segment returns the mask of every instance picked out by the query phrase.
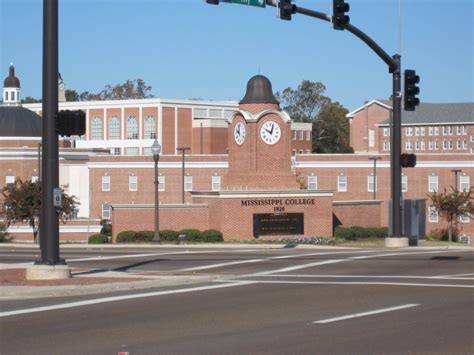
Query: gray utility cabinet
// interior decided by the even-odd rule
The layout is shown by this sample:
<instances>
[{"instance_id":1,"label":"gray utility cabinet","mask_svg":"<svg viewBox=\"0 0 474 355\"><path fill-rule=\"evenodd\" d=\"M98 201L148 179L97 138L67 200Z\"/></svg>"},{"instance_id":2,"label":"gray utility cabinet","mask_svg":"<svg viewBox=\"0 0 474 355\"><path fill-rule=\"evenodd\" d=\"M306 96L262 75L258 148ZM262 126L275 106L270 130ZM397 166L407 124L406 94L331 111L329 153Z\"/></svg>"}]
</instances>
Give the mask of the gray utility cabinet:
<instances>
[{"instance_id":1,"label":"gray utility cabinet","mask_svg":"<svg viewBox=\"0 0 474 355\"><path fill-rule=\"evenodd\" d=\"M409 245L414 246L418 245L418 240L424 240L426 233L426 199L401 199L402 211L402 234L409 239ZM392 236L392 215L391 211L392 207L392 201L389 202L389 236Z\"/></svg>"}]
</instances>

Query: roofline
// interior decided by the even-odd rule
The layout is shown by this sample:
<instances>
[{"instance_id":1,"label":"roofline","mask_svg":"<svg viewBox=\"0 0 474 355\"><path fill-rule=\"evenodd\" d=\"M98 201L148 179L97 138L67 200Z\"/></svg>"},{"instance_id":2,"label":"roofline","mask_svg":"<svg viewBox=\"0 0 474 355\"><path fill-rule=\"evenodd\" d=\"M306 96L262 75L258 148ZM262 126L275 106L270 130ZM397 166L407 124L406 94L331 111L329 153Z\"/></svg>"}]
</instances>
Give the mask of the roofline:
<instances>
[{"instance_id":1,"label":"roofline","mask_svg":"<svg viewBox=\"0 0 474 355\"><path fill-rule=\"evenodd\" d=\"M439 125L437 126L450 125L470 125L474 124L474 120L469 122L439 122L433 123L429 122L425 123L420 122L418 123L401 123L402 126L423 126L421 125L428 126L434 126ZM390 126L390 124L388 123L378 123L380 124L376 124L376 126L382 126L380 127Z\"/></svg>"},{"instance_id":2,"label":"roofline","mask_svg":"<svg viewBox=\"0 0 474 355\"><path fill-rule=\"evenodd\" d=\"M347 114L346 115L347 118L353 117L354 115L365 108L370 106L375 103L390 110L392 110L392 107L385 104L375 99L374 99L362 106L351 112Z\"/></svg>"}]
</instances>

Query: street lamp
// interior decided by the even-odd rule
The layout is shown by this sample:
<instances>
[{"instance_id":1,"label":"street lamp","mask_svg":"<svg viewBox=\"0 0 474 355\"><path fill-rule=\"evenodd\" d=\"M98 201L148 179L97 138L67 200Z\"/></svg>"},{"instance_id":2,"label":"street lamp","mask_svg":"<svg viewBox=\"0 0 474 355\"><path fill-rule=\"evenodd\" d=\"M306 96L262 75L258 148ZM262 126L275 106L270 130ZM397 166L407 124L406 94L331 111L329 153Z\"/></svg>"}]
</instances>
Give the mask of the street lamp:
<instances>
[{"instance_id":1,"label":"street lamp","mask_svg":"<svg viewBox=\"0 0 474 355\"><path fill-rule=\"evenodd\" d=\"M155 230L153 240L153 242L159 242L161 241L159 233L159 192L158 169L158 164L159 158L161 151L161 146L156 138L151 147L151 151L153 156L154 162L154 174L155 196Z\"/></svg>"},{"instance_id":2,"label":"street lamp","mask_svg":"<svg viewBox=\"0 0 474 355\"><path fill-rule=\"evenodd\" d=\"M376 166L376 161L381 159L381 157L377 156L371 156L367 159L375 161L374 162L373 175L374 176L373 189L373 200L377 199L376 198L377 183Z\"/></svg>"},{"instance_id":3,"label":"street lamp","mask_svg":"<svg viewBox=\"0 0 474 355\"><path fill-rule=\"evenodd\" d=\"M185 151L191 150L190 149L190 147L179 147L178 146L177 151L182 151L182 204L186 203L185 202L185 184L184 180L185 166Z\"/></svg>"}]
</instances>

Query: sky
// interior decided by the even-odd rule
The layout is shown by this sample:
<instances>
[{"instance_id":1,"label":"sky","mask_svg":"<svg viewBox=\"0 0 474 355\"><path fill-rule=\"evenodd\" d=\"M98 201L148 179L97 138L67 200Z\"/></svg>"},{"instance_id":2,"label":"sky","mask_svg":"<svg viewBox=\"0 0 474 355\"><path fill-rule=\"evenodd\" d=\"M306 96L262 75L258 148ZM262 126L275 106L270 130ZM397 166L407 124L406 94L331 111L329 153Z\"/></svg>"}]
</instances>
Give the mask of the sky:
<instances>
[{"instance_id":1,"label":"sky","mask_svg":"<svg viewBox=\"0 0 474 355\"><path fill-rule=\"evenodd\" d=\"M336 31L326 22L295 13L291 22L280 20L274 7L260 8L234 4L207 5L204 0L59 0L59 69L68 90L99 92L108 84L113 85L140 78L152 87L152 93L157 97L177 99L238 100L244 96L247 81L259 72L271 80L274 92L290 87L296 88L302 80L319 81L326 86L325 94L351 111L358 108L367 100L389 98L392 88L392 78L385 63L363 42L347 31ZM365 32L390 55L402 53L402 69L415 69L420 77L421 100L425 102L474 102L474 57L474 0L401 0L401 48L398 43L398 0L346 0L350 5L351 24ZM42 0L0 0L0 78L7 78L10 61L14 63L17 77L21 80L21 95L42 98ZM293 4L326 13L330 12L331 0L294 0Z\"/></svg>"}]
</instances>

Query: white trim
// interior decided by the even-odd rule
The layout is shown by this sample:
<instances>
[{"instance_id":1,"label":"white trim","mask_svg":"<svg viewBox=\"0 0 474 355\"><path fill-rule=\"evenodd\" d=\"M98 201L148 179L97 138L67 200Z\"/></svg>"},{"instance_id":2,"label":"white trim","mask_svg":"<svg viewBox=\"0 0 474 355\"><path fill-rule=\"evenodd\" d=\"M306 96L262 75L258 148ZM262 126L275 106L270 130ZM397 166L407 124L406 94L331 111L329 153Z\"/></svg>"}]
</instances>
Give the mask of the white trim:
<instances>
[{"instance_id":1,"label":"white trim","mask_svg":"<svg viewBox=\"0 0 474 355\"><path fill-rule=\"evenodd\" d=\"M328 190L317 190L315 191L301 190L301 192L297 191L262 191L258 192L238 191L202 192L204 191L194 192L196 191L191 192L192 195L198 197L211 198L234 199L241 199L264 198L288 198L292 197L299 198L325 197L329 197L333 196L333 192Z\"/></svg>"},{"instance_id":2,"label":"white trim","mask_svg":"<svg viewBox=\"0 0 474 355\"><path fill-rule=\"evenodd\" d=\"M374 166L369 162L362 161L358 162L344 161L337 162L331 161L319 161L321 162L313 161L296 161L296 168L369 168ZM472 168L472 161L417 161L416 168L436 168L459 167ZM390 168L390 162L386 161L382 161L384 162L377 163L377 168Z\"/></svg>"},{"instance_id":3,"label":"white trim","mask_svg":"<svg viewBox=\"0 0 474 355\"><path fill-rule=\"evenodd\" d=\"M152 161L150 162L88 162L87 165L90 169L119 168L154 168L154 162ZM186 161L186 169L209 168L217 168L228 169L228 162L190 162ZM161 170L162 168L169 169L174 169L183 167L181 162L162 162L160 161L158 165Z\"/></svg>"},{"instance_id":4,"label":"white trim","mask_svg":"<svg viewBox=\"0 0 474 355\"><path fill-rule=\"evenodd\" d=\"M375 99L367 103L353 111L346 114L346 117L349 118L354 117L354 115L365 108L370 106L375 103L391 111L392 109L392 107L385 104Z\"/></svg>"},{"instance_id":5,"label":"white trim","mask_svg":"<svg viewBox=\"0 0 474 355\"><path fill-rule=\"evenodd\" d=\"M103 226L97 225L60 225L60 233L99 233L102 227ZM33 233L33 229L28 226L12 226L7 229L7 233Z\"/></svg>"},{"instance_id":6,"label":"white trim","mask_svg":"<svg viewBox=\"0 0 474 355\"><path fill-rule=\"evenodd\" d=\"M195 128L200 128L202 123L202 128L228 128L229 124L226 119L193 119L192 123L192 127Z\"/></svg>"},{"instance_id":7,"label":"white trim","mask_svg":"<svg viewBox=\"0 0 474 355\"><path fill-rule=\"evenodd\" d=\"M453 125L472 125L474 122L452 122L446 121L448 122L428 122L408 123L402 123L401 125L402 127L409 126L432 126ZM374 125L381 127L390 126L390 123L379 123ZM435 136L438 134L434 134Z\"/></svg>"},{"instance_id":8,"label":"white trim","mask_svg":"<svg viewBox=\"0 0 474 355\"><path fill-rule=\"evenodd\" d=\"M42 137L26 137L20 136L22 137L0 137L0 141L23 141L34 140L41 141L42 139Z\"/></svg>"},{"instance_id":9,"label":"white trim","mask_svg":"<svg viewBox=\"0 0 474 355\"><path fill-rule=\"evenodd\" d=\"M292 121L291 124L291 130L297 130L308 131L312 131L312 123L300 122L296 122Z\"/></svg>"}]
</instances>

